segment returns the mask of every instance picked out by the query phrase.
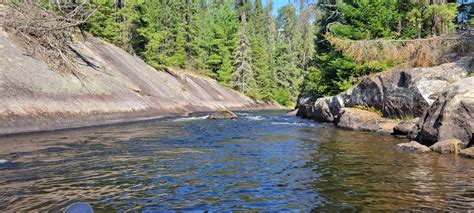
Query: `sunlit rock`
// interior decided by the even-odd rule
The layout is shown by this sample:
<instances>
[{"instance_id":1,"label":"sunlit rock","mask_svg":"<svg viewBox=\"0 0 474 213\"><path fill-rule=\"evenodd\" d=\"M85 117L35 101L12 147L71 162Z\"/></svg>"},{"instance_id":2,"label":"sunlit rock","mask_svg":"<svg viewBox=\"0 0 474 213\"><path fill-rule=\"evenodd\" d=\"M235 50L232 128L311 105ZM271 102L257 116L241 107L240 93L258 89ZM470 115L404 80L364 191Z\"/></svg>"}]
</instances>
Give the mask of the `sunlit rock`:
<instances>
[{"instance_id":1,"label":"sunlit rock","mask_svg":"<svg viewBox=\"0 0 474 213\"><path fill-rule=\"evenodd\" d=\"M218 111L213 113L208 116L208 119L236 119L239 117L234 112L227 110L223 110L225 111Z\"/></svg>"},{"instance_id":2,"label":"sunlit rock","mask_svg":"<svg viewBox=\"0 0 474 213\"><path fill-rule=\"evenodd\" d=\"M397 144L397 150L408 153L426 153L431 151L430 148L415 141L412 141L408 143L403 143Z\"/></svg>"},{"instance_id":3,"label":"sunlit rock","mask_svg":"<svg viewBox=\"0 0 474 213\"><path fill-rule=\"evenodd\" d=\"M431 146L430 147L431 150L442 154L448 154L452 153L456 154L460 152L462 144L463 143L459 140L455 139L448 139L450 140L441 141L436 143Z\"/></svg>"}]
</instances>

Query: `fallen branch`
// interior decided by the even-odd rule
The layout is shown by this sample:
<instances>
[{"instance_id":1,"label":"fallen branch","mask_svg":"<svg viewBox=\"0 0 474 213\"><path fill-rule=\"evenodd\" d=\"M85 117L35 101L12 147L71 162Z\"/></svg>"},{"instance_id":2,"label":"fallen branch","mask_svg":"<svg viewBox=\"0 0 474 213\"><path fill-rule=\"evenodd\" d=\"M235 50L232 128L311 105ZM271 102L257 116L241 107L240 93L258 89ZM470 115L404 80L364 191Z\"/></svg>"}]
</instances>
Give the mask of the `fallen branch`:
<instances>
[{"instance_id":1,"label":"fallen branch","mask_svg":"<svg viewBox=\"0 0 474 213\"><path fill-rule=\"evenodd\" d=\"M3 28L11 35L17 38L16 40L24 45L30 51L32 56L40 57L54 69L60 71L66 71L71 72L77 76L77 58L76 53L71 50L72 37L75 33L91 16L97 9L89 10L85 8L85 2L77 5L71 4L64 8L59 2L51 8L47 9L41 6L40 1L30 0L13 0L7 4L7 14Z\"/></svg>"}]
</instances>

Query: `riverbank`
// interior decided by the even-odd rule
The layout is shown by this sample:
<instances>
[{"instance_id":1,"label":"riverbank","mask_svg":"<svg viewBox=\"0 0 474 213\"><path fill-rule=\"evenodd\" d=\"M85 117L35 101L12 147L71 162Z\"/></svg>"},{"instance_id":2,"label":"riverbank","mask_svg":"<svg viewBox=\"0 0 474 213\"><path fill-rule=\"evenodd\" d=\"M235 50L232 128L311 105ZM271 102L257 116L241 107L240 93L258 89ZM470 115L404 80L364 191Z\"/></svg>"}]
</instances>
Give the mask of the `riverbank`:
<instances>
[{"instance_id":1,"label":"riverbank","mask_svg":"<svg viewBox=\"0 0 474 213\"><path fill-rule=\"evenodd\" d=\"M32 56L30 52L18 44L5 32L0 29L0 107L0 134L9 134L83 127L151 119L159 116L176 115L186 115L191 112L220 110L225 109L238 110L273 109L282 107L271 103L258 103L240 93L221 85L209 78L188 72L168 68L163 71L156 70L137 57L131 55L119 48L93 37L88 37L85 41L81 39L75 40L72 47L78 58L79 63L75 65L76 69L72 72L59 72L50 68L44 61Z\"/></svg>"},{"instance_id":2,"label":"riverbank","mask_svg":"<svg viewBox=\"0 0 474 213\"><path fill-rule=\"evenodd\" d=\"M366 77L349 90L335 96L318 98L302 95L298 102L298 116L324 122L330 122L341 128L352 130L376 132L381 132L407 138L418 143L403 144L412 148L400 150L430 150L445 153L467 153L460 150L474 146L474 81L473 56L471 54L452 62L429 68L396 69ZM439 145L449 151L440 151Z\"/></svg>"}]
</instances>

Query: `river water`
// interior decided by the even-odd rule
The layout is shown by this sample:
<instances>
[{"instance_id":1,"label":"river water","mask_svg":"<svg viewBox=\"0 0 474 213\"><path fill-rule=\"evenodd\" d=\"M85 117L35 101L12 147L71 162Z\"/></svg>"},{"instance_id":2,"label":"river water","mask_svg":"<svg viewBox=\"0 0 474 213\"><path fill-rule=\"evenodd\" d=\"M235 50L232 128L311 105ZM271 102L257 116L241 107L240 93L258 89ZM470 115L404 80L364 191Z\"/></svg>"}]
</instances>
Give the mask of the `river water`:
<instances>
[{"instance_id":1,"label":"river water","mask_svg":"<svg viewBox=\"0 0 474 213\"><path fill-rule=\"evenodd\" d=\"M0 158L10 162L0 164L0 211L14 212L23 211L59 211L74 202L89 202L96 211L139 211L148 212L168 210L288 210L317 211L418 210L474 210L474 161L450 155L428 154L420 155L395 152L394 145L406 141L372 133L351 132L336 129L329 125L287 116L281 111L270 112L241 113L238 120L206 120L204 114L196 114L189 118L169 118L138 123L20 136L0 138Z\"/></svg>"}]
</instances>

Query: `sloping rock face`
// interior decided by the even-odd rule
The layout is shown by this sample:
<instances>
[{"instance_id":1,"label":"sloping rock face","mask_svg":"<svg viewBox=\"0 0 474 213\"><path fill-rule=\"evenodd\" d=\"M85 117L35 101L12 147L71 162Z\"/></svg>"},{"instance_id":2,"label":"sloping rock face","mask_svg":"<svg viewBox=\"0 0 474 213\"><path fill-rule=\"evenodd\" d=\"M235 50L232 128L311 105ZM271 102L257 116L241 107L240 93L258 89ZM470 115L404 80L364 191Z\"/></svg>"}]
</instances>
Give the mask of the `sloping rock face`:
<instances>
[{"instance_id":1,"label":"sloping rock face","mask_svg":"<svg viewBox=\"0 0 474 213\"><path fill-rule=\"evenodd\" d=\"M28 56L27 51L14 43L4 31L0 30L0 134L58 129L121 122L163 115L178 114L184 114L191 111L213 111L225 109L247 109L256 107L256 103L242 94L220 85L212 79L188 73L170 70L166 71L158 71L148 65L138 58L131 55L119 48L92 37L88 37L86 42L76 41L73 48L80 56L81 63L76 71L77 75L51 70L47 64L38 59Z\"/></svg>"},{"instance_id":2,"label":"sloping rock face","mask_svg":"<svg viewBox=\"0 0 474 213\"><path fill-rule=\"evenodd\" d=\"M467 77L469 70L470 60L462 60L455 63L449 63L430 68L419 68L403 70L397 70L389 72L380 73L366 78L353 88L352 94L349 101L346 105L351 106L362 105L376 108L382 112L384 117L397 118L404 118L408 116L417 117L421 116L426 109L432 104L440 92L451 83Z\"/></svg>"},{"instance_id":3,"label":"sloping rock face","mask_svg":"<svg viewBox=\"0 0 474 213\"><path fill-rule=\"evenodd\" d=\"M430 108L426 111L417 124L413 133L414 138L426 145L431 145L436 142L451 139L459 139L462 143L461 148L474 145L474 77L469 77L455 83L444 90Z\"/></svg>"}]
</instances>

